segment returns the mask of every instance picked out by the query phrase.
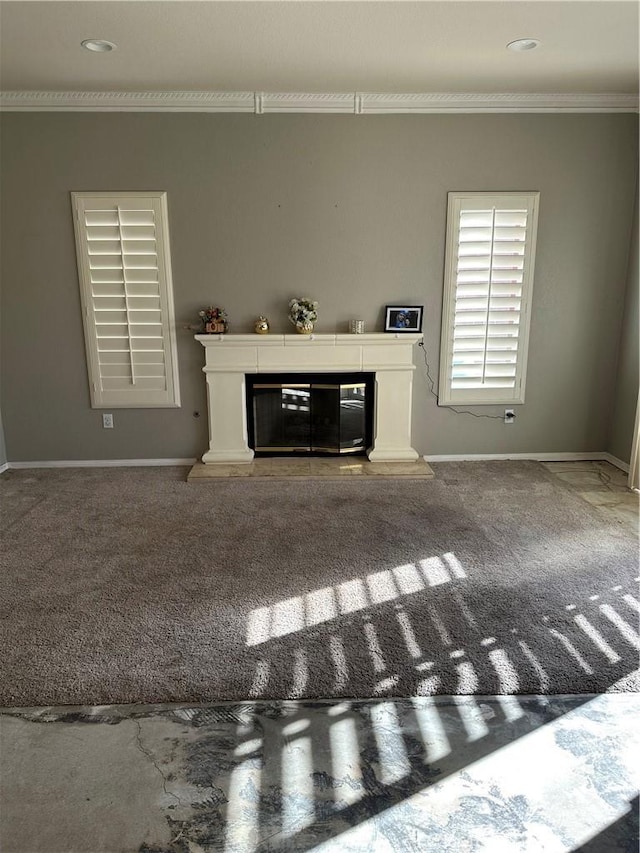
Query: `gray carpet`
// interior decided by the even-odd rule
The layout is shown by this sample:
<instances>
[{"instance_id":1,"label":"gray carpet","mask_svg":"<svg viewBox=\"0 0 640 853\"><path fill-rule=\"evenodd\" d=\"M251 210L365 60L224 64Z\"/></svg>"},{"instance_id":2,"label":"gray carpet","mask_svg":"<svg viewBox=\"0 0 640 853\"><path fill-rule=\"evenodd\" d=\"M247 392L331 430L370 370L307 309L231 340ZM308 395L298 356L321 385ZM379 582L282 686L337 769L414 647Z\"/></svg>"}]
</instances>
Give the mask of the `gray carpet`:
<instances>
[{"instance_id":1,"label":"gray carpet","mask_svg":"<svg viewBox=\"0 0 640 853\"><path fill-rule=\"evenodd\" d=\"M0 480L3 507L1 705L200 701L247 698L408 696L434 694L574 693L637 689L637 542L622 527L607 519L535 462L438 463L434 480L265 481L231 480L187 485L185 469L116 469L9 471Z\"/></svg>"}]
</instances>

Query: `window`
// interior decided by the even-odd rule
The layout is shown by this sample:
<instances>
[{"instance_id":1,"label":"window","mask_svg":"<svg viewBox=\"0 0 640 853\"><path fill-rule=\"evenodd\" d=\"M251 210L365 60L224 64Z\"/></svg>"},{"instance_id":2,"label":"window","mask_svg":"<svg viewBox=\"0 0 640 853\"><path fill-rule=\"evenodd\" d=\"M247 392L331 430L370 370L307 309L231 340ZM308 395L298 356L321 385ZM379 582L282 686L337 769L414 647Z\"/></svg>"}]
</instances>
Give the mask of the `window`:
<instances>
[{"instance_id":1,"label":"window","mask_svg":"<svg viewBox=\"0 0 640 853\"><path fill-rule=\"evenodd\" d=\"M166 193L72 193L79 276L92 407L154 408L180 406L168 228Z\"/></svg>"},{"instance_id":2,"label":"window","mask_svg":"<svg viewBox=\"0 0 640 853\"><path fill-rule=\"evenodd\" d=\"M456 193L449 193L439 388L439 405L524 403L524 396L529 325L533 278L539 193Z\"/></svg>"}]
</instances>

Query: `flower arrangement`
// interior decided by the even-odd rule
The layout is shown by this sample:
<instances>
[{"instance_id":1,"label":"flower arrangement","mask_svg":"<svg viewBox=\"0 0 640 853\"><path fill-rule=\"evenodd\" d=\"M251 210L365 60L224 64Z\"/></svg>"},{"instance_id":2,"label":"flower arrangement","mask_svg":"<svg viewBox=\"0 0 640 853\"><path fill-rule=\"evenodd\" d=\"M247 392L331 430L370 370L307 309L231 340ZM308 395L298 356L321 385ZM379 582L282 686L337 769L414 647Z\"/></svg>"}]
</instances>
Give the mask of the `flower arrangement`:
<instances>
[{"instance_id":1,"label":"flower arrangement","mask_svg":"<svg viewBox=\"0 0 640 853\"><path fill-rule=\"evenodd\" d=\"M209 307L198 312L202 321L205 333L223 333L227 331L227 315L224 309L216 307Z\"/></svg>"},{"instance_id":2,"label":"flower arrangement","mask_svg":"<svg viewBox=\"0 0 640 853\"><path fill-rule=\"evenodd\" d=\"M310 300L306 298L292 298L289 303L289 321L298 329L308 329L313 327L313 323L317 320L317 314L318 302Z\"/></svg>"}]
</instances>

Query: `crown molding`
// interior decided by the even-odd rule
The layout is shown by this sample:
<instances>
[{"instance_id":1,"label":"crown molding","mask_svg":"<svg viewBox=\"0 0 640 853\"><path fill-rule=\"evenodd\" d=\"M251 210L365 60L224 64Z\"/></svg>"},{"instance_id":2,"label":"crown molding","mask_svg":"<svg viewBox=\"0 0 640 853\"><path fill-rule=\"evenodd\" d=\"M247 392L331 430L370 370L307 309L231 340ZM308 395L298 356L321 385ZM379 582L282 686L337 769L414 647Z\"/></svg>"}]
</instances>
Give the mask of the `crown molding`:
<instances>
[{"instance_id":1,"label":"crown molding","mask_svg":"<svg viewBox=\"0 0 640 853\"><path fill-rule=\"evenodd\" d=\"M256 112L256 94L249 92L91 92L7 91L0 93L0 108L4 111L70 111L93 112L130 111L139 112Z\"/></svg>"},{"instance_id":2,"label":"crown molding","mask_svg":"<svg viewBox=\"0 0 640 853\"><path fill-rule=\"evenodd\" d=\"M0 91L0 111L149 112L292 113L395 114L500 113L638 113L638 94L619 94L465 93L385 94L379 93L279 93L247 92L78 92Z\"/></svg>"},{"instance_id":3,"label":"crown molding","mask_svg":"<svg viewBox=\"0 0 640 853\"><path fill-rule=\"evenodd\" d=\"M362 113L572 113L595 112L638 112L638 94L562 94L524 93L433 93L429 94L372 94L362 95Z\"/></svg>"}]
</instances>

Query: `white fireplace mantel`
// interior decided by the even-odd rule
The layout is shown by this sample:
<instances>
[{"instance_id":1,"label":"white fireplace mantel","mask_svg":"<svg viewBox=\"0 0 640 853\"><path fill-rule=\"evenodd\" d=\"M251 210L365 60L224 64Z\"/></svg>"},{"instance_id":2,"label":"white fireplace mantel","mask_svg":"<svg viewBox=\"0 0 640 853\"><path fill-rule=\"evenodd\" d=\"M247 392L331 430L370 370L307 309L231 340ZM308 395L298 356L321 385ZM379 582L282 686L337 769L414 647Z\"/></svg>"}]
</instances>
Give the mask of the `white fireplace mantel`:
<instances>
[{"instance_id":1,"label":"white fireplace mantel","mask_svg":"<svg viewBox=\"0 0 640 853\"><path fill-rule=\"evenodd\" d=\"M411 445L412 384L414 371L413 348L423 335L417 333L319 334L307 335L251 334L195 335L205 349L205 372L207 384L210 445L202 460L205 464L251 462L254 454L248 443L245 374L268 373L375 372L375 387L373 443L367 454L371 461L416 461L418 454Z\"/></svg>"}]
</instances>

